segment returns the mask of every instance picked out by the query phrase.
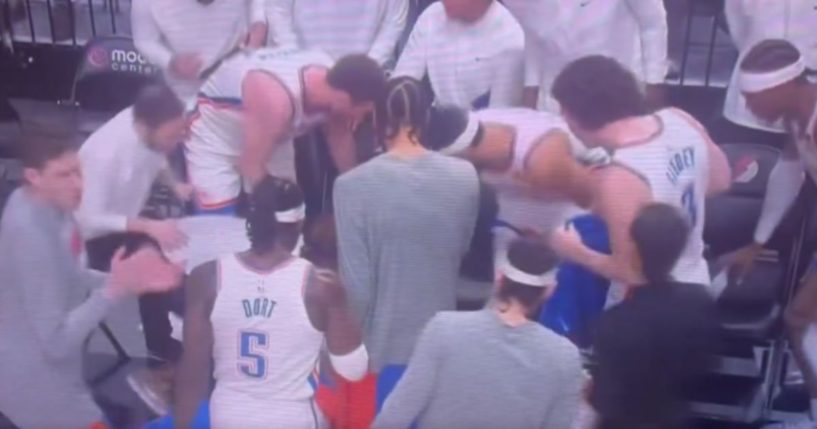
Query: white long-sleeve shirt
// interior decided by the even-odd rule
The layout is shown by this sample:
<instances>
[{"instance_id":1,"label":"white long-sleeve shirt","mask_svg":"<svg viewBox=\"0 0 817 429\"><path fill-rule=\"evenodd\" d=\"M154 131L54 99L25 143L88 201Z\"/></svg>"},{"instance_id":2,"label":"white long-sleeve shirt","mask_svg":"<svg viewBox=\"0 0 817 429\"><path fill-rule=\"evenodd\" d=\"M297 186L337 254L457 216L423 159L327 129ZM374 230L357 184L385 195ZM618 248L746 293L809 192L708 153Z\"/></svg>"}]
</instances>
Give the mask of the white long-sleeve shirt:
<instances>
[{"instance_id":1,"label":"white long-sleeve shirt","mask_svg":"<svg viewBox=\"0 0 817 429\"><path fill-rule=\"evenodd\" d=\"M153 183L162 175L170 175L166 156L149 148L140 138L134 129L132 108L126 108L95 132L85 141L79 152L83 173L84 186L82 200L76 216L83 238L87 240L107 233L126 231L129 219L137 218L148 198Z\"/></svg>"},{"instance_id":2,"label":"white long-sleeve shirt","mask_svg":"<svg viewBox=\"0 0 817 429\"><path fill-rule=\"evenodd\" d=\"M273 43L280 46L291 46L303 49L317 49L328 53L336 60L345 55L352 54L366 54L380 64L384 64L393 57L397 42L405 27L407 17L409 0L282 0L269 0L268 5L268 20L271 24L270 34Z\"/></svg>"},{"instance_id":3,"label":"white long-sleeve shirt","mask_svg":"<svg viewBox=\"0 0 817 429\"><path fill-rule=\"evenodd\" d=\"M557 105L550 95L550 89L555 78L565 65L574 60L589 55L603 55L613 57L632 70L639 79L648 84L664 82L668 68L667 56L668 30L666 11L662 0L505 0L506 7L519 19L529 39L526 66L526 86L540 86L539 107L551 111L557 110Z\"/></svg>"},{"instance_id":4,"label":"white long-sleeve shirt","mask_svg":"<svg viewBox=\"0 0 817 429\"><path fill-rule=\"evenodd\" d=\"M803 55L808 68L817 71L817 0L729 0L724 7L732 38L740 53L727 94L724 110L724 116L734 123L748 127L773 132L786 132L782 122L770 124L757 118L749 111L737 85L737 79L740 62L753 46L764 39L785 39L796 45Z\"/></svg>"},{"instance_id":5,"label":"white long-sleeve shirt","mask_svg":"<svg viewBox=\"0 0 817 429\"><path fill-rule=\"evenodd\" d=\"M180 97L187 98L195 95L201 82L178 80L166 72L174 55L189 53L199 54L203 61L202 71L210 66L239 44L241 40L247 33L250 23L259 22L266 22L266 0L218 0L209 5L203 5L196 1L160 0L138 0L133 2L131 14L133 36L136 47L148 61L164 70L168 81Z\"/></svg>"},{"instance_id":6,"label":"white long-sleeve shirt","mask_svg":"<svg viewBox=\"0 0 817 429\"><path fill-rule=\"evenodd\" d=\"M468 108L475 107L500 107L515 106L521 103L524 73L524 34L518 22L502 4L495 0L483 17L477 22L468 24L448 19L443 6L440 2L433 3L421 14L412 31L407 44L395 68L394 76L409 76L420 79L428 75L437 102ZM488 104L476 102L486 97L490 100Z\"/></svg>"}]
</instances>

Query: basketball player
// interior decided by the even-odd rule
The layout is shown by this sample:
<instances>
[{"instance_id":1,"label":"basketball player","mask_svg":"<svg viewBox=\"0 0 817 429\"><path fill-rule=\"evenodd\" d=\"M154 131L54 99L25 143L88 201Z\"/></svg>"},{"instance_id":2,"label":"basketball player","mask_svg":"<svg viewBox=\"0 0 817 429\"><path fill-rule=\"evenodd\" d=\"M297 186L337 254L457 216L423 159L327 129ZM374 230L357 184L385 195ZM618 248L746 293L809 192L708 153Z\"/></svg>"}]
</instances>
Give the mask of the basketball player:
<instances>
[{"instance_id":1,"label":"basketball player","mask_svg":"<svg viewBox=\"0 0 817 429\"><path fill-rule=\"evenodd\" d=\"M547 211L548 204L543 203L543 199L567 201L572 200L588 205L591 196L588 192L589 170L580 161L597 164L606 162L607 154L602 150L588 151L572 136L561 118L553 114L520 108L492 109L470 112L452 106L436 107L432 112L426 144L434 150L468 160L479 170L482 178L495 187L499 194L503 213L499 216L510 215L515 218L525 217L522 212L535 212L535 220L528 216L522 225L512 224L521 229L548 230L556 223L542 225L542 210ZM504 196L510 204L502 205Z\"/></svg>"},{"instance_id":2,"label":"basketball player","mask_svg":"<svg viewBox=\"0 0 817 429\"><path fill-rule=\"evenodd\" d=\"M294 180L294 169L291 139L315 125L322 124L332 156L339 171L346 171L356 164L352 125L371 109L375 100L384 92L385 76L379 65L364 55L349 55L335 62L326 54L316 51L300 51L281 48L235 53L217 66L201 88L186 153L191 182L196 187L198 207L201 212L234 212L236 200L242 188L242 177L250 187L269 173Z\"/></svg>"},{"instance_id":3,"label":"basketball player","mask_svg":"<svg viewBox=\"0 0 817 429\"><path fill-rule=\"evenodd\" d=\"M755 116L770 124L782 120L790 135L791 143L786 146L778 163L771 172L760 217L754 233L754 243L738 252L735 267L741 277L750 271L753 262L795 201L803 184L805 173L813 180L817 180L817 86L808 81L805 60L798 50L791 42L782 40L765 40L754 46L746 55L740 65L740 74L738 81L749 108ZM817 418L817 331L815 313L817 306L817 279L809 277L787 309L785 318L789 331L792 349L803 374L811 396L811 421L807 423L813 427Z\"/></svg>"},{"instance_id":4,"label":"basketball player","mask_svg":"<svg viewBox=\"0 0 817 429\"><path fill-rule=\"evenodd\" d=\"M371 428L378 429L409 428L414 421L420 429L458 428L571 429L580 403L584 378L578 349L566 339L532 321L541 304L549 298L556 288L556 256L542 241L529 238L512 241L498 268L499 275L492 302L484 310L471 312L441 312L429 321L419 338L406 371Z\"/></svg>"},{"instance_id":5,"label":"basketball player","mask_svg":"<svg viewBox=\"0 0 817 429\"><path fill-rule=\"evenodd\" d=\"M334 202L341 272L356 314L362 320L366 344L371 354L372 370L377 376L376 405L380 406L404 371L417 338L425 325L437 312L456 309L456 291L461 264L471 242L479 210L480 185L477 173L470 163L430 151L420 143L427 130L431 102L420 81L406 76L388 80L386 95L377 103L374 118L378 139L386 148L386 152L340 176L335 183Z\"/></svg>"},{"instance_id":6,"label":"basketball player","mask_svg":"<svg viewBox=\"0 0 817 429\"><path fill-rule=\"evenodd\" d=\"M321 427L321 418L313 403L313 374L322 345L326 342L334 370L346 379L355 380L364 376L368 366L368 355L361 341L361 333L347 305L346 295L335 274L314 269L310 263L291 254L294 241L289 239L297 228L280 223L290 210L303 210L303 197L296 186L281 186L281 181L268 177L257 183L251 196L247 227L252 249L245 252L229 255L194 269L189 279L184 326L184 351L176 386L176 427L189 427L201 401L207 398L210 374L215 377L215 387L209 402L210 423L214 429L276 427L292 429Z\"/></svg>"},{"instance_id":7,"label":"basketball player","mask_svg":"<svg viewBox=\"0 0 817 429\"><path fill-rule=\"evenodd\" d=\"M679 109L667 109L650 113L645 99L634 76L614 59L601 56L589 56L567 65L553 85L553 94L562 107L562 113L571 130L589 147L602 147L612 153L612 163L594 173L593 188L594 192L593 211L602 218L609 232L612 255L607 255L587 248L571 228L556 230L551 240L556 251L565 258L578 263L614 281L607 305L615 304L623 298L627 286L639 283L642 277L629 229L639 209L649 202L661 202L684 210L692 226L690 239L671 274L675 281L708 285L710 281L708 268L703 256L704 245L703 240L704 207L707 196L728 189L731 179L730 167L724 154L709 137L703 127L689 115Z\"/></svg>"},{"instance_id":8,"label":"basketball player","mask_svg":"<svg viewBox=\"0 0 817 429\"><path fill-rule=\"evenodd\" d=\"M571 218L584 242L597 251L610 251L606 230L596 217L585 213L569 200L585 204L590 202L590 166L607 163L609 156L602 148L588 150L572 136L563 120L557 115L525 109L490 109L469 113L451 108L437 108L432 115L427 143L443 152L469 160L480 170L481 179L496 188L499 211L489 239L493 244L493 260L503 255L509 242L519 236L538 231L549 231ZM609 281L575 264L563 262L559 271L559 283L569 286L558 289L543 311L540 322L558 333L567 335L578 344L589 344L591 323L603 309L606 289ZM480 265L488 267L492 280L494 275L489 259L483 258Z\"/></svg>"}]
</instances>

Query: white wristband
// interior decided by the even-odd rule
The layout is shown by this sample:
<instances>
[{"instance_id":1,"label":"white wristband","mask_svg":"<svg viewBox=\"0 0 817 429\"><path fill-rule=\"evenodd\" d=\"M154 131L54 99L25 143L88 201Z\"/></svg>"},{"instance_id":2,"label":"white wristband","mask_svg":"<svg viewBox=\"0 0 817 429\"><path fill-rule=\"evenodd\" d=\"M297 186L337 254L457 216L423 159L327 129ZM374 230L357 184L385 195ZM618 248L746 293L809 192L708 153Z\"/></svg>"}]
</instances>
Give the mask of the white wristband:
<instances>
[{"instance_id":1,"label":"white wristband","mask_svg":"<svg viewBox=\"0 0 817 429\"><path fill-rule=\"evenodd\" d=\"M364 344L361 343L359 347L347 354L342 356L338 356L330 353L330 361L335 371L339 375L345 379L351 381L358 381L364 378L368 372L369 362L368 353Z\"/></svg>"}]
</instances>

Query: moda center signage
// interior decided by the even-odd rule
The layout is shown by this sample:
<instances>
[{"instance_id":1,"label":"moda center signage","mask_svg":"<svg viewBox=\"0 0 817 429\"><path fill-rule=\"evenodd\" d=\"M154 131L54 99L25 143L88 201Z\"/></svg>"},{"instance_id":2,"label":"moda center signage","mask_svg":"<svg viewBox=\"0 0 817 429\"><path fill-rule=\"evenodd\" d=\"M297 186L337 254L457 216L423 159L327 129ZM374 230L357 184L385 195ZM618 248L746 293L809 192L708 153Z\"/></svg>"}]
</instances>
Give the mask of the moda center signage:
<instances>
[{"instance_id":1,"label":"moda center signage","mask_svg":"<svg viewBox=\"0 0 817 429\"><path fill-rule=\"evenodd\" d=\"M104 72L126 73L152 76L159 72L158 68L147 61L136 49L131 39L123 37L113 36L109 37L99 37L92 40L86 48L84 73L93 74Z\"/></svg>"}]
</instances>

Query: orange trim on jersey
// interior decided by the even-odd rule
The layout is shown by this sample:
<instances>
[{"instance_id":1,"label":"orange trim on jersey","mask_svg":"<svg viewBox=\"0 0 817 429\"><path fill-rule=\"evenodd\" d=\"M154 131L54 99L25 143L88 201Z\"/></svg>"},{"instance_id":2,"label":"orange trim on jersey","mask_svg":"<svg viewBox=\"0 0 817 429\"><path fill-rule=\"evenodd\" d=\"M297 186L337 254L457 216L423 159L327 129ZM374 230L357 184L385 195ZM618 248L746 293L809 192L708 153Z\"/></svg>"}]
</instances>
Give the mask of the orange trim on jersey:
<instances>
[{"instance_id":1,"label":"orange trim on jersey","mask_svg":"<svg viewBox=\"0 0 817 429\"><path fill-rule=\"evenodd\" d=\"M242 111L242 105L233 103L224 102L220 102L216 100L209 98L201 97L201 96L197 98L199 105L209 106L215 109L219 110L223 110Z\"/></svg>"},{"instance_id":2,"label":"orange trim on jersey","mask_svg":"<svg viewBox=\"0 0 817 429\"><path fill-rule=\"evenodd\" d=\"M88 427L88 429L110 429L110 428L107 424L100 422L95 422Z\"/></svg>"},{"instance_id":3,"label":"orange trim on jersey","mask_svg":"<svg viewBox=\"0 0 817 429\"><path fill-rule=\"evenodd\" d=\"M203 203L197 196L196 201L198 206L203 209L208 210L212 210L224 208L237 202L238 201L238 197L230 199L225 201L213 203Z\"/></svg>"}]
</instances>

